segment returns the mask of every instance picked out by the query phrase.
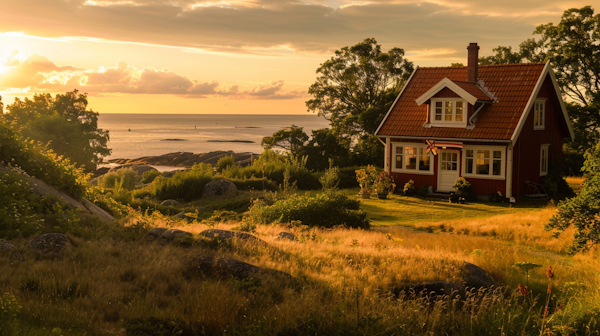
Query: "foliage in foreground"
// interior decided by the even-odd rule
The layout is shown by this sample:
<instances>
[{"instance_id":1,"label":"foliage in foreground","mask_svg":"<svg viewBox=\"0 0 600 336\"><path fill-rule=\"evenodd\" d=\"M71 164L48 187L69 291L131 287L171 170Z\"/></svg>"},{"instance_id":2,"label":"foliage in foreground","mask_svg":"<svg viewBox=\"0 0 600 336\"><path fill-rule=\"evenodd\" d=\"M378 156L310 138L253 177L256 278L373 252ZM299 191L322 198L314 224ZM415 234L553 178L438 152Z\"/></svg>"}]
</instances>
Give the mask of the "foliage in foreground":
<instances>
[{"instance_id":1,"label":"foliage in foreground","mask_svg":"<svg viewBox=\"0 0 600 336\"><path fill-rule=\"evenodd\" d=\"M313 197L309 196L293 196L287 199L280 200L269 206L261 201L257 201L250 210L250 219L254 222L262 224L281 223L289 223L295 221L299 221L304 225L310 226L331 227L341 225L349 227L367 229L370 225L365 212L359 210L359 202L339 193L324 193Z\"/></svg>"},{"instance_id":2,"label":"foliage in foreground","mask_svg":"<svg viewBox=\"0 0 600 336\"><path fill-rule=\"evenodd\" d=\"M86 190L86 177L81 170L72 165L68 160L56 155L56 154L33 141L26 141L21 134L8 126L4 121L0 120L0 161L14 166L18 166L28 174L37 178L76 198L81 198L84 194Z\"/></svg>"}]
</instances>

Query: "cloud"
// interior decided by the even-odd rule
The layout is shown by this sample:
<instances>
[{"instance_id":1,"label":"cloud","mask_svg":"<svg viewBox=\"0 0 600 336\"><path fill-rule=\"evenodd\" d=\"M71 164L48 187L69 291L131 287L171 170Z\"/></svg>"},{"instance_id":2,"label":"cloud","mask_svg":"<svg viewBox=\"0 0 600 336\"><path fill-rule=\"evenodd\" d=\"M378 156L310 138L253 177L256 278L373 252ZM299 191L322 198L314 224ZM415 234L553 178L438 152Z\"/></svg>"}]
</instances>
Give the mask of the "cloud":
<instances>
[{"instance_id":1,"label":"cloud","mask_svg":"<svg viewBox=\"0 0 600 336\"><path fill-rule=\"evenodd\" d=\"M26 89L30 91L38 90L52 92L70 91L76 88L81 91L96 95L127 94L148 94L171 95L188 98L220 97L234 97L238 99L291 99L303 96L300 90L284 92L284 81L261 83L245 90L241 90L239 84L222 84L217 81L208 81L204 82L181 75L167 69L158 70L151 67L146 67L140 70L120 60L115 67L101 67L97 70L81 68L77 68L73 66L58 66L46 58L38 55L32 55L22 60L19 51L12 53L4 62L0 62L0 68L7 69L0 77L0 90Z\"/></svg>"},{"instance_id":2,"label":"cloud","mask_svg":"<svg viewBox=\"0 0 600 336\"><path fill-rule=\"evenodd\" d=\"M152 44L174 46L196 50L233 53L262 54L293 52L326 53L346 45L354 44L369 36L405 49L454 48L469 42L502 41L517 43L530 36L535 25L557 20L566 8L585 6L585 2L577 0L557 1L533 0L529 1L515 0L484 2L477 0L432 0L428 2L409 0L301 0L224 0L220 1L194 0L4 0L2 6L3 16L0 22L0 31L24 31L28 34L50 37L66 36Z\"/></svg>"}]
</instances>

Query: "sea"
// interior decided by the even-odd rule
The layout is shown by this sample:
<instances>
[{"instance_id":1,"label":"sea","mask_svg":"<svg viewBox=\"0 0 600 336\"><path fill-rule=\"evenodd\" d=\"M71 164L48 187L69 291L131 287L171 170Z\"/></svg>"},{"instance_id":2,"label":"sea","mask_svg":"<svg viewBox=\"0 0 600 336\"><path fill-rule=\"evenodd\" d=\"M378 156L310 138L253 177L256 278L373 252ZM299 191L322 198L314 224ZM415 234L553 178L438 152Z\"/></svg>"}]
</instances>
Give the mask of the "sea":
<instances>
[{"instance_id":1,"label":"sea","mask_svg":"<svg viewBox=\"0 0 600 336\"><path fill-rule=\"evenodd\" d=\"M329 122L323 118L314 114L298 115L200 114L117 114L99 113L98 128L109 131L110 140L108 146L112 150L112 154L105 160L116 159L132 159L148 156L156 156L164 154L183 151L197 153L203 153L222 150L226 151L262 153L261 141L263 137L270 136L277 131L293 125L303 127L305 132L310 136L312 130L329 127Z\"/></svg>"}]
</instances>

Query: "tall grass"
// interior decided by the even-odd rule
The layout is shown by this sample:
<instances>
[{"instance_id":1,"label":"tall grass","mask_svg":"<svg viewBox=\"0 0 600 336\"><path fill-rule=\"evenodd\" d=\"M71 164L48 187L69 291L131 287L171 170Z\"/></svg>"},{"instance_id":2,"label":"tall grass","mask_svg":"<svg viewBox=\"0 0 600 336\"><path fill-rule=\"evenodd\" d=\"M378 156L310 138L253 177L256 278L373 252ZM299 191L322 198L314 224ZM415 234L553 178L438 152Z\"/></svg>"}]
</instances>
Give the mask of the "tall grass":
<instances>
[{"instance_id":1,"label":"tall grass","mask_svg":"<svg viewBox=\"0 0 600 336\"><path fill-rule=\"evenodd\" d=\"M37 327L60 328L64 335L94 335L118 332L129 321L138 317L143 323L152 324L151 317L181 322L198 334L223 335L341 335L539 335L544 322L543 311L547 284L553 284L553 296L550 306L552 319L547 326L559 336L559 328L573 328L570 334L595 335L596 329L588 328L600 306L597 284L598 261L590 255L573 258L540 251L483 236L415 232L404 228L388 228L383 232L354 229L324 229L297 227L291 229L299 241L275 240L277 233L290 230L284 226L259 226L255 234L267 244L214 243L199 237L181 246L128 241L115 234L91 242L73 238L75 247L60 260L38 260L28 257L24 263L14 263L7 255L0 255L0 291L12 293L22 307L15 326L33 326L29 335L34 335ZM459 281L464 260L479 265L507 288L483 292L469 292L465 300L445 296L437 300L422 298L413 299L395 296L393 289L421 281ZM186 260L199 254L242 260L258 266L277 269L290 273L296 280L291 283L267 276L249 280L202 277L190 272ZM533 293L523 297L514 289L525 277L510 266L519 260L554 266L555 278L547 280L543 269L532 271L530 285ZM133 215L124 221L127 225L171 226L197 234L208 227L204 225L190 225L160 216ZM217 228L228 229L239 223L220 223ZM554 312L559 303L563 309ZM476 249L486 253L473 254Z\"/></svg>"}]
</instances>

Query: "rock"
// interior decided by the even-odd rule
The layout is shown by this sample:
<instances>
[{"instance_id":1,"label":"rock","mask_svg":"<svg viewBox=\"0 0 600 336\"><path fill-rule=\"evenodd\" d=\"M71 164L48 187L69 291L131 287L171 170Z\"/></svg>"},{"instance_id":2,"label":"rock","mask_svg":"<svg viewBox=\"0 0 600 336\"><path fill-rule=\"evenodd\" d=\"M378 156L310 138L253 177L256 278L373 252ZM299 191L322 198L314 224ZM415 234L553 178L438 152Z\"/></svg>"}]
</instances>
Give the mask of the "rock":
<instances>
[{"instance_id":1,"label":"rock","mask_svg":"<svg viewBox=\"0 0 600 336\"><path fill-rule=\"evenodd\" d=\"M250 164L252 154L248 153L235 153L231 151L214 151L214 152L195 154L190 152L178 152L170 153L158 156L151 156L134 159L112 159L108 162L123 164L148 165L175 166L178 167L190 167L197 163L207 163L215 166L219 159L225 156L233 155L238 166L242 166ZM254 154L254 159L258 158L259 154Z\"/></svg>"},{"instance_id":2,"label":"rock","mask_svg":"<svg viewBox=\"0 0 600 336\"><path fill-rule=\"evenodd\" d=\"M216 179L204 185L202 197L211 197L228 196L232 196L237 194L237 188L234 183L228 180L222 179Z\"/></svg>"},{"instance_id":3,"label":"rock","mask_svg":"<svg viewBox=\"0 0 600 336\"><path fill-rule=\"evenodd\" d=\"M176 218L181 219L186 219L188 223L194 222L195 218L185 215L185 212L181 212L173 216Z\"/></svg>"},{"instance_id":4,"label":"rock","mask_svg":"<svg viewBox=\"0 0 600 336\"><path fill-rule=\"evenodd\" d=\"M163 233L169 229L163 228L155 228L146 233L145 238L145 240L150 241L152 241L159 240Z\"/></svg>"},{"instance_id":5,"label":"rock","mask_svg":"<svg viewBox=\"0 0 600 336\"><path fill-rule=\"evenodd\" d=\"M262 240L253 235L243 232L230 231L226 230L214 229L209 229L201 232L200 231L200 235L212 239L219 239L224 240L230 242L234 239L242 240L250 242L263 242Z\"/></svg>"},{"instance_id":6,"label":"rock","mask_svg":"<svg viewBox=\"0 0 600 336\"><path fill-rule=\"evenodd\" d=\"M166 230L161 236L161 239L166 240L164 241L170 242L178 238L192 237L193 235L189 232L184 231L176 229L168 229L170 230Z\"/></svg>"},{"instance_id":7,"label":"rock","mask_svg":"<svg viewBox=\"0 0 600 336\"><path fill-rule=\"evenodd\" d=\"M109 172L112 169L109 167L101 167L99 168L98 168L92 173L95 178L96 178L105 174Z\"/></svg>"},{"instance_id":8,"label":"rock","mask_svg":"<svg viewBox=\"0 0 600 336\"><path fill-rule=\"evenodd\" d=\"M31 249L38 252L43 256L54 257L59 256L68 249L71 245L69 238L65 234L59 233L46 233L48 234L43 234L27 242L26 246Z\"/></svg>"},{"instance_id":9,"label":"rock","mask_svg":"<svg viewBox=\"0 0 600 336\"><path fill-rule=\"evenodd\" d=\"M178 206L181 204L177 201L172 199L169 199L162 201L160 205L167 206Z\"/></svg>"},{"instance_id":10,"label":"rock","mask_svg":"<svg viewBox=\"0 0 600 336\"><path fill-rule=\"evenodd\" d=\"M193 235L188 232L176 229L154 228L148 232L145 236L145 241L159 241L163 243L173 242L172 241L178 238L192 237Z\"/></svg>"},{"instance_id":11,"label":"rock","mask_svg":"<svg viewBox=\"0 0 600 336\"><path fill-rule=\"evenodd\" d=\"M201 273L206 276L218 276L227 278L232 276L241 279L247 279L257 274L268 274L280 276L288 278L293 278L289 274L278 270L258 267L238 260L233 259L217 258L209 256L202 256L198 257L192 258L188 261L188 265L191 269Z\"/></svg>"},{"instance_id":12,"label":"rock","mask_svg":"<svg viewBox=\"0 0 600 336\"><path fill-rule=\"evenodd\" d=\"M446 282L442 281L421 283L393 289L394 295L399 296L403 293L407 296L418 295L436 296L441 295L450 295L459 294L464 297L466 290L470 288L476 289L478 290L482 288L490 288L498 285L483 269L473 264L466 262L465 261L461 267L462 283Z\"/></svg>"},{"instance_id":13,"label":"rock","mask_svg":"<svg viewBox=\"0 0 600 336\"><path fill-rule=\"evenodd\" d=\"M494 286L498 286L498 283L493 280L482 268L471 263L465 262L462 267L463 278L464 286L467 287L478 289L482 287L487 288Z\"/></svg>"},{"instance_id":14,"label":"rock","mask_svg":"<svg viewBox=\"0 0 600 336\"><path fill-rule=\"evenodd\" d=\"M285 239L293 241L297 240L296 239L295 235L291 233L287 232L280 232L277 236L276 240L280 240Z\"/></svg>"},{"instance_id":15,"label":"rock","mask_svg":"<svg viewBox=\"0 0 600 336\"><path fill-rule=\"evenodd\" d=\"M13 250L14 249L14 245L8 241L3 239L1 240L0 241L0 252L9 252Z\"/></svg>"}]
</instances>

